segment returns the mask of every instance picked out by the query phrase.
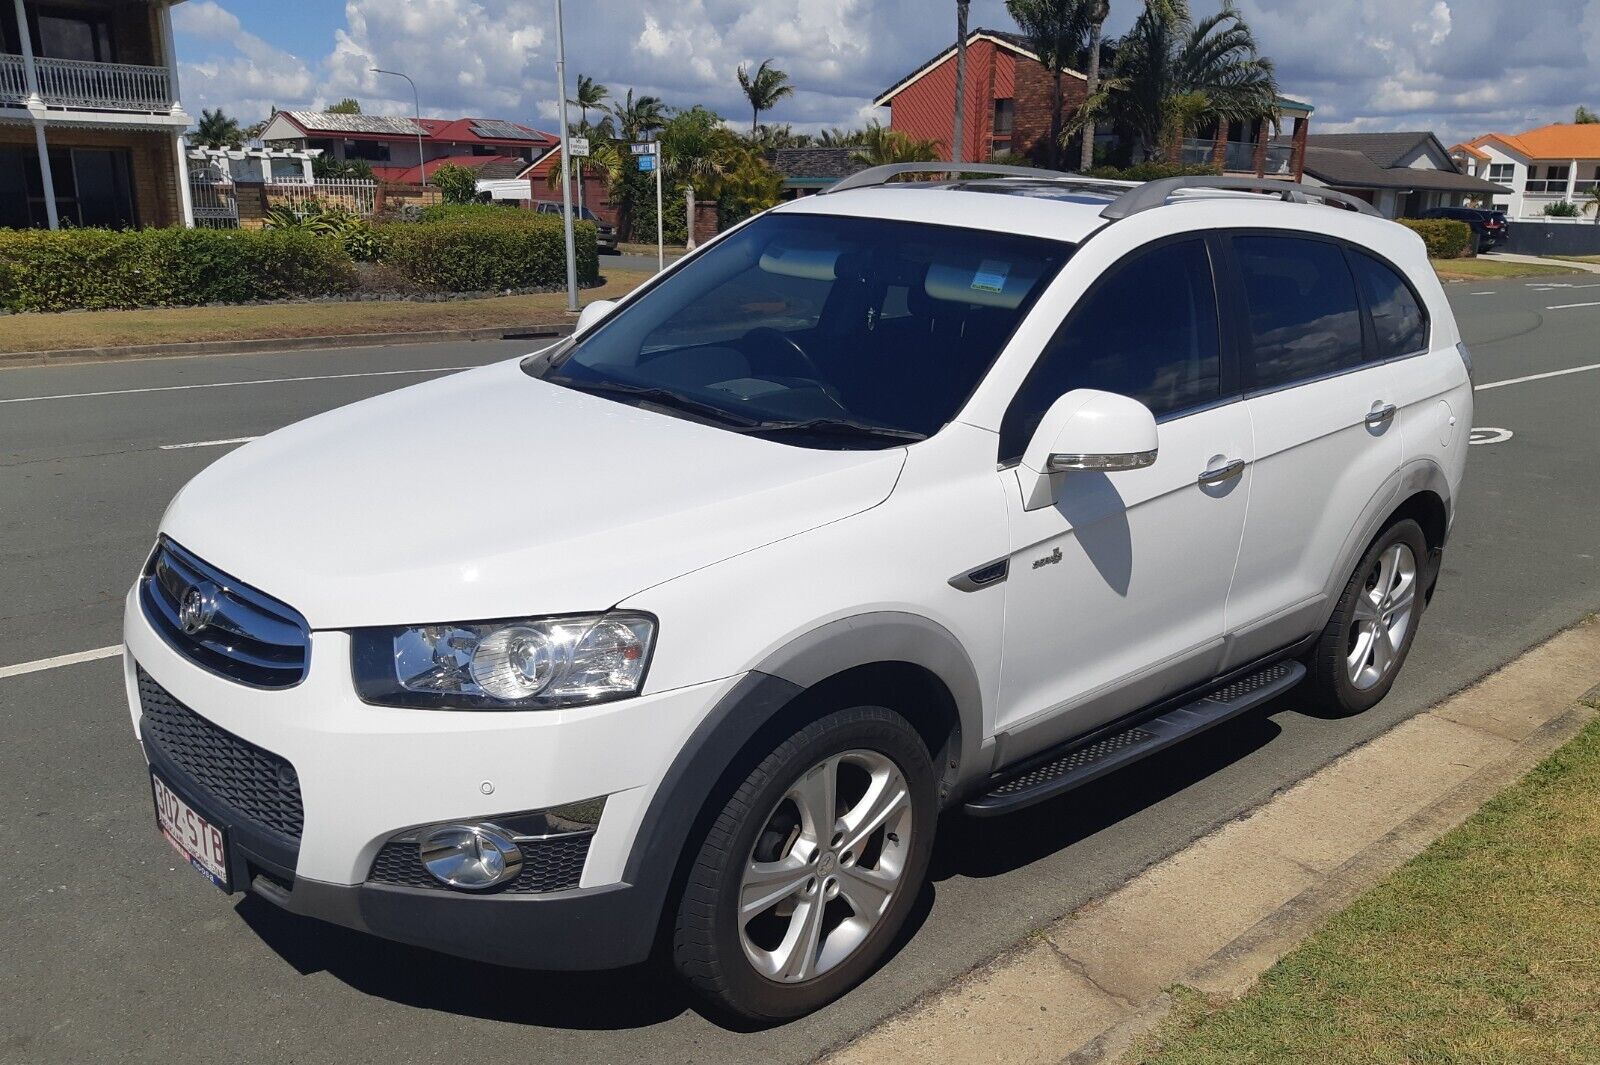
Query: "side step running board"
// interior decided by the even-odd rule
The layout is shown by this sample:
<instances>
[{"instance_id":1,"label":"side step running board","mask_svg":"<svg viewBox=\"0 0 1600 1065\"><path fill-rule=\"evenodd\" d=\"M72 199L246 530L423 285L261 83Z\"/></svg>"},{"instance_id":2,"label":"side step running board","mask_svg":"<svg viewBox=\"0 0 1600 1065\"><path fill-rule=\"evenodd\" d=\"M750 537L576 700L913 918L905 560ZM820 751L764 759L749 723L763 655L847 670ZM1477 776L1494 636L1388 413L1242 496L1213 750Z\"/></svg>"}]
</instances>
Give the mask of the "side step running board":
<instances>
[{"instance_id":1,"label":"side step running board","mask_svg":"<svg viewBox=\"0 0 1600 1065\"><path fill-rule=\"evenodd\" d=\"M1039 803L1083 785L1235 717L1290 690L1307 674L1303 664L1287 659L1230 682L1200 698L1131 727L1059 753L1050 754L964 804L965 812L978 817L999 816Z\"/></svg>"}]
</instances>

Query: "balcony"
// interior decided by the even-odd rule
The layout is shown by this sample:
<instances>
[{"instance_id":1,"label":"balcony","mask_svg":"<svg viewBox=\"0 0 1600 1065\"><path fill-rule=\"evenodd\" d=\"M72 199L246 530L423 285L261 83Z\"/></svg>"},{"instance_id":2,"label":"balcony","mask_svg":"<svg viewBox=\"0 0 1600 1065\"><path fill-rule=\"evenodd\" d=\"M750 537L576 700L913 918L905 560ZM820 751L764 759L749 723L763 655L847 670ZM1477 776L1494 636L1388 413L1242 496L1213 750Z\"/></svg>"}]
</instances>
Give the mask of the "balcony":
<instances>
[{"instance_id":1,"label":"balcony","mask_svg":"<svg viewBox=\"0 0 1600 1065\"><path fill-rule=\"evenodd\" d=\"M47 107L83 110L146 113L168 113L174 105L171 79L166 67L39 58L35 60L41 98ZM0 107L23 107L28 97L25 61L21 55L0 54Z\"/></svg>"},{"instance_id":2,"label":"balcony","mask_svg":"<svg viewBox=\"0 0 1600 1065\"><path fill-rule=\"evenodd\" d=\"M1253 141L1230 141L1225 144L1223 168L1226 173L1256 174L1256 145ZM1185 166L1209 166L1214 164L1218 142L1212 139L1186 138L1182 144L1181 161ZM1292 173L1293 146L1284 144L1268 144L1266 151L1264 174L1268 176L1286 176Z\"/></svg>"}]
</instances>

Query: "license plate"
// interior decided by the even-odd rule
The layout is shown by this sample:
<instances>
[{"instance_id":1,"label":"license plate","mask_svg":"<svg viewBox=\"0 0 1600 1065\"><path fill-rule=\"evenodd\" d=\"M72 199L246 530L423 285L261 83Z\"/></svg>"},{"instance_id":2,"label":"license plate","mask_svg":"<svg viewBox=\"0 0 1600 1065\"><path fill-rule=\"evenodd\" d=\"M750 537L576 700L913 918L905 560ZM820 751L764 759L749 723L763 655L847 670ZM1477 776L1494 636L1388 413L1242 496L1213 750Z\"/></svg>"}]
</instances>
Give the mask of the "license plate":
<instances>
[{"instance_id":1,"label":"license plate","mask_svg":"<svg viewBox=\"0 0 1600 1065\"><path fill-rule=\"evenodd\" d=\"M192 866L226 893L230 890L225 834L223 829L210 823L191 808L168 787L158 774L151 772L152 787L159 829L172 847Z\"/></svg>"}]
</instances>

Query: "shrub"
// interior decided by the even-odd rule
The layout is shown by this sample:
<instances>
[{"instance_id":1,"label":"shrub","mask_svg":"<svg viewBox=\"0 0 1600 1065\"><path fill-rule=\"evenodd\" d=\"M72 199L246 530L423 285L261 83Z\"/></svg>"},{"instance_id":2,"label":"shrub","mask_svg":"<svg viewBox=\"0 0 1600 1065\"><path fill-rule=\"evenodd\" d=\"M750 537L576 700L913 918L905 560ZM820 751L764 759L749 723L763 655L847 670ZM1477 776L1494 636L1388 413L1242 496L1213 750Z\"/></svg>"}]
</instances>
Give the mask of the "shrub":
<instances>
[{"instance_id":1,"label":"shrub","mask_svg":"<svg viewBox=\"0 0 1600 1065\"><path fill-rule=\"evenodd\" d=\"M340 244L306 232L187 229L152 229L139 231L81 230L51 231L0 231L0 306L11 311L50 311L192 305L325 296L348 292L356 286L355 269Z\"/></svg>"},{"instance_id":2,"label":"shrub","mask_svg":"<svg viewBox=\"0 0 1600 1065\"><path fill-rule=\"evenodd\" d=\"M376 228L386 249L385 262L403 277L429 290L445 292L478 292L522 288L557 287L566 280L563 223L558 216L492 207L487 214L454 213L437 222L387 224ZM582 282L597 282L599 275L594 223L580 222L575 226L578 275Z\"/></svg>"},{"instance_id":3,"label":"shrub","mask_svg":"<svg viewBox=\"0 0 1600 1065\"><path fill-rule=\"evenodd\" d=\"M1175 177L1202 176L1219 176L1223 171L1213 166L1183 165L1151 161L1123 168L1107 166L1094 167L1087 172L1086 176L1105 179L1141 182L1160 180Z\"/></svg>"},{"instance_id":4,"label":"shrub","mask_svg":"<svg viewBox=\"0 0 1600 1065\"><path fill-rule=\"evenodd\" d=\"M300 204L277 204L267 210L264 222L265 228L273 230L298 230L338 240L348 256L356 262L375 262L382 258L383 246L367 222L348 208L315 200L310 200Z\"/></svg>"},{"instance_id":5,"label":"shrub","mask_svg":"<svg viewBox=\"0 0 1600 1065\"><path fill-rule=\"evenodd\" d=\"M477 172L472 169L451 164L447 164L438 168L433 175L433 183L438 188L446 203L455 204L467 204L473 202L477 194Z\"/></svg>"},{"instance_id":6,"label":"shrub","mask_svg":"<svg viewBox=\"0 0 1600 1065\"><path fill-rule=\"evenodd\" d=\"M484 219L499 219L505 217L508 213L524 209L504 201L486 203L441 203L428 205L421 208L416 220L425 223L457 222Z\"/></svg>"},{"instance_id":7,"label":"shrub","mask_svg":"<svg viewBox=\"0 0 1600 1065\"><path fill-rule=\"evenodd\" d=\"M1582 216L1582 211L1577 204L1563 200L1546 204L1543 210L1543 214L1548 217L1575 218Z\"/></svg>"},{"instance_id":8,"label":"shrub","mask_svg":"<svg viewBox=\"0 0 1600 1065\"><path fill-rule=\"evenodd\" d=\"M1473 231L1467 223L1448 219L1401 219L1400 223L1418 234L1424 240L1429 257L1440 259L1454 259L1463 257L1471 250Z\"/></svg>"}]
</instances>

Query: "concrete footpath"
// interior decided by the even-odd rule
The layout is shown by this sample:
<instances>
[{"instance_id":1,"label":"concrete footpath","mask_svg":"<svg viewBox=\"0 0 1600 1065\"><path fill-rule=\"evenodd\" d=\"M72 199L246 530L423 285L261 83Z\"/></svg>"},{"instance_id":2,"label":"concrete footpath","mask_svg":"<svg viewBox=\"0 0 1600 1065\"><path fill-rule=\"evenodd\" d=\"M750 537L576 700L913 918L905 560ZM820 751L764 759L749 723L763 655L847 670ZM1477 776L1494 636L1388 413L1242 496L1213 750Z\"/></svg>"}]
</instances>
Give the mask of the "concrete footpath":
<instances>
[{"instance_id":1,"label":"concrete footpath","mask_svg":"<svg viewBox=\"0 0 1600 1065\"><path fill-rule=\"evenodd\" d=\"M1557 259L1495 251L1479 257L1489 261L1494 261L1571 269L1586 272L1600 274L1600 264L1580 262L1563 259Z\"/></svg>"},{"instance_id":2,"label":"concrete footpath","mask_svg":"<svg viewBox=\"0 0 1600 1065\"><path fill-rule=\"evenodd\" d=\"M1364 891L1472 814L1481 804L1579 731L1597 712L1579 701L1600 696L1600 624L1593 617L1522 656L1466 690L1401 724L1125 884L822 1059L829 1065L978 1062L995 1065L1116 1060L1166 1014L1173 986L1185 985L1217 998L1241 996L1269 966Z\"/></svg>"}]
</instances>

